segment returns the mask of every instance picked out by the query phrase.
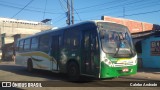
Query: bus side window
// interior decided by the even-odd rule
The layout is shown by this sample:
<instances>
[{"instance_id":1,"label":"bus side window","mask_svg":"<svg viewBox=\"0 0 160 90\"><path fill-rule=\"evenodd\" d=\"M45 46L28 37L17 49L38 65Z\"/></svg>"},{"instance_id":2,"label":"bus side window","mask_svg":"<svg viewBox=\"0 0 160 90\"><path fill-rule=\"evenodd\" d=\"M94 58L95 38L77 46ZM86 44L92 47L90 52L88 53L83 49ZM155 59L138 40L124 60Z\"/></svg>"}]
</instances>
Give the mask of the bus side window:
<instances>
[{"instance_id":1,"label":"bus side window","mask_svg":"<svg viewBox=\"0 0 160 90\"><path fill-rule=\"evenodd\" d=\"M64 39L64 44L66 48L73 50L73 49L77 49L79 47L79 43L80 33L78 30L67 30L66 32L65 30Z\"/></svg>"},{"instance_id":2,"label":"bus side window","mask_svg":"<svg viewBox=\"0 0 160 90\"><path fill-rule=\"evenodd\" d=\"M19 51L19 45L20 41L16 41L16 45L15 50L18 51Z\"/></svg>"},{"instance_id":3,"label":"bus side window","mask_svg":"<svg viewBox=\"0 0 160 90\"><path fill-rule=\"evenodd\" d=\"M98 45L98 39L96 34L95 32L92 36L91 34L91 41L92 47L91 45L92 50L98 51L99 46Z\"/></svg>"},{"instance_id":4,"label":"bus side window","mask_svg":"<svg viewBox=\"0 0 160 90\"><path fill-rule=\"evenodd\" d=\"M68 36L69 32L67 29L64 33L64 46L65 48L69 48L70 44L70 38L69 34Z\"/></svg>"},{"instance_id":5,"label":"bus side window","mask_svg":"<svg viewBox=\"0 0 160 90\"><path fill-rule=\"evenodd\" d=\"M20 40L19 43L19 51L23 51L23 48L24 40Z\"/></svg>"},{"instance_id":6,"label":"bus side window","mask_svg":"<svg viewBox=\"0 0 160 90\"><path fill-rule=\"evenodd\" d=\"M90 33L86 33L84 37L85 37L84 42L84 48L89 48L90 45L89 44L90 39L89 41L90 35Z\"/></svg>"},{"instance_id":7,"label":"bus side window","mask_svg":"<svg viewBox=\"0 0 160 90\"><path fill-rule=\"evenodd\" d=\"M35 37L31 39L31 50L37 50L38 48L38 40L39 42L38 37Z\"/></svg>"},{"instance_id":8,"label":"bus side window","mask_svg":"<svg viewBox=\"0 0 160 90\"><path fill-rule=\"evenodd\" d=\"M30 50L30 43L31 39L30 38L25 40L24 41L24 50Z\"/></svg>"},{"instance_id":9,"label":"bus side window","mask_svg":"<svg viewBox=\"0 0 160 90\"><path fill-rule=\"evenodd\" d=\"M39 41L40 41L39 45L39 49L44 52L48 53L49 51L49 35L43 35L45 36L41 36Z\"/></svg>"},{"instance_id":10,"label":"bus side window","mask_svg":"<svg viewBox=\"0 0 160 90\"><path fill-rule=\"evenodd\" d=\"M71 48L75 49L78 48L79 44L79 40L80 34L78 30L73 30L73 32L71 32L71 45L70 43L71 47Z\"/></svg>"}]
</instances>

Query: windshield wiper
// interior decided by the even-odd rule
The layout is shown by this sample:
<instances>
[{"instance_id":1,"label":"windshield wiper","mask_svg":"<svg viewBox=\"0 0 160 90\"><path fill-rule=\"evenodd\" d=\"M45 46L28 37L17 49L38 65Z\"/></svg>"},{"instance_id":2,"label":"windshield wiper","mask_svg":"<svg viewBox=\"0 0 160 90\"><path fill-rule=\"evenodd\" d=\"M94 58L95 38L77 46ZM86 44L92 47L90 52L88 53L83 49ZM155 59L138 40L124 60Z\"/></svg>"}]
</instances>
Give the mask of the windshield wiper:
<instances>
[{"instance_id":1,"label":"windshield wiper","mask_svg":"<svg viewBox=\"0 0 160 90\"><path fill-rule=\"evenodd\" d=\"M120 47L120 46L122 42L120 38L120 35L118 34L120 41L120 43L119 43L117 48L119 49L116 49L116 51L114 55L114 57L118 54Z\"/></svg>"},{"instance_id":2,"label":"windshield wiper","mask_svg":"<svg viewBox=\"0 0 160 90\"><path fill-rule=\"evenodd\" d=\"M114 56L115 57L118 53L120 48L121 42L120 40L120 43L119 43L115 53Z\"/></svg>"}]
</instances>

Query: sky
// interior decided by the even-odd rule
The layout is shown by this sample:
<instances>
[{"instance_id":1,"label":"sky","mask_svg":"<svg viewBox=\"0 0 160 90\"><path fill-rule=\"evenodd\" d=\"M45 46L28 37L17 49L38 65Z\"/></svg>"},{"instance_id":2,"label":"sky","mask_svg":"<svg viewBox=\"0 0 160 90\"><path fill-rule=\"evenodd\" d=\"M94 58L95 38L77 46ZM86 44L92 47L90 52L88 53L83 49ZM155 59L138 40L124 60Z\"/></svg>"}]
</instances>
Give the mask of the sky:
<instances>
[{"instance_id":1,"label":"sky","mask_svg":"<svg viewBox=\"0 0 160 90\"><path fill-rule=\"evenodd\" d=\"M160 0L73 0L74 5L74 9L75 23L88 20L100 20L102 15L114 17L123 18L141 21L156 24L160 24ZM0 0L0 8L1 14L0 12L0 17L10 18L26 20L35 21L41 21L45 19L52 19L52 26L55 27L60 27L67 26L66 22L67 18L66 14L67 10L67 6L66 1L68 0Z\"/></svg>"}]
</instances>

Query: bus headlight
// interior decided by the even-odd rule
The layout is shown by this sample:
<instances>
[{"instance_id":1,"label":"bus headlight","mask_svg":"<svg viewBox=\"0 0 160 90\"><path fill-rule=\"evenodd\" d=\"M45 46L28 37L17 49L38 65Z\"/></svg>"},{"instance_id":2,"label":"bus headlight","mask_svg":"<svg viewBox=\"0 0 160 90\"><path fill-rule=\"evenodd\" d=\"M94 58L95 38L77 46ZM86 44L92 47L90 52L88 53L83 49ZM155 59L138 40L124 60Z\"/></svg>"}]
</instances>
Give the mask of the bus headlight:
<instances>
[{"instance_id":1,"label":"bus headlight","mask_svg":"<svg viewBox=\"0 0 160 90\"><path fill-rule=\"evenodd\" d=\"M135 55L132 59L134 65L138 64L137 63L137 55Z\"/></svg>"},{"instance_id":2,"label":"bus headlight","mask_svg":"<svg viewBox=\"0 0 160 90\"><path fill-rule=\"evenodd\" d=\"M101 55L101 61L102 61L106 64L111 67L113 66L112 62L109 60L104 52L102 52Z\"/></svg>"},{"instance_id":3,"label":"bus headlight","mask_svg":"<svg viewBox=\"0 0 160 90\"><path fill-rule=\"evenodd\" d=\"M112 66L112 62L110 60L106 59L104 60L107 65Z\"/></svg>"}]
</instances>

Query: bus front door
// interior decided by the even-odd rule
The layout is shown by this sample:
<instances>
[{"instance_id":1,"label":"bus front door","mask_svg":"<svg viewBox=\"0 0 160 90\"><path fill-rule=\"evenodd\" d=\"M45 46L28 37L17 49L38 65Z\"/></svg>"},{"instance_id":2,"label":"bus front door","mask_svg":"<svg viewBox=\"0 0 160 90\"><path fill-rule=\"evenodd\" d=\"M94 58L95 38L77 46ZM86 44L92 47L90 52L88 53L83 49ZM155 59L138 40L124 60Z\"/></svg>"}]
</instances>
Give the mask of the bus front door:
<instances>
[{"instance_id":1,"label":"bus front door","mask_svg":"<svg viewBox=\"0 0 160 90\"><path fill-rule=\"evenodd\" d=\"M51 49L51 54L52 58L51 63L51 68L53 71L58 70L59 60L59 58L60 54L59 56L60 52L60 48L59 45L60 47L59 41L60 43L60 38L57 34L57 36L52 36L52 40Z\"/></svg>"},{"instance_id":2,"label":"bus front door","mask_svg":"<svg viewBox=\"0 0 160 90\"><path fill-rule=\"evenodd\" d=\"M93 31L85 31L83 32L82 47L82 59L81 63L82 71L81 69L82 73L83 74L92 75L98 77L99 75L99 68L96 67L99 67L99 56L98 51L99 53L98 46L97 36L96 33Z\"/></svg>"}]
</instances>

